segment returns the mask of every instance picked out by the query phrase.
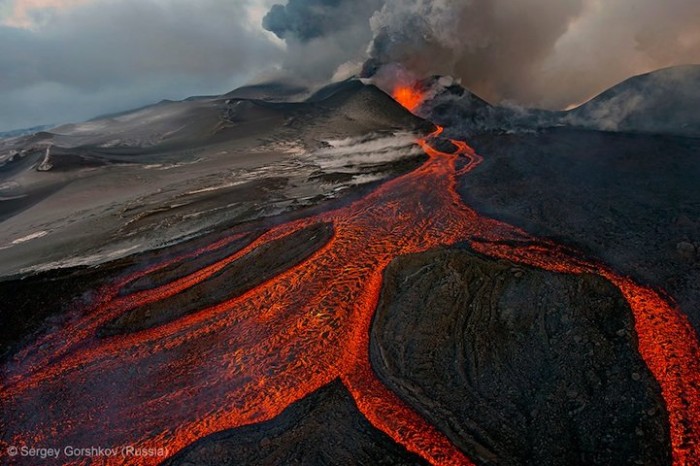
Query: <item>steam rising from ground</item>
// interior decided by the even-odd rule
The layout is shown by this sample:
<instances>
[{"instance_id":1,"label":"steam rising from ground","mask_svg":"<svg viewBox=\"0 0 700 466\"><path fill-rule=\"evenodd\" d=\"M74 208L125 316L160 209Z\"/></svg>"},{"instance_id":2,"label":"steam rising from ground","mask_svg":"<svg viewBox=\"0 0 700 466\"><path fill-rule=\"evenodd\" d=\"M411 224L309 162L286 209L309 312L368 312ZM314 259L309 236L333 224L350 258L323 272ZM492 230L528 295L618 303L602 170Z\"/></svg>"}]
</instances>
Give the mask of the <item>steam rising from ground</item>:
<instances>
[{"instance_id":1,"label":"steam rising from ground","mask_svg":"<svg viewBox=\"0 0 700 466\"><path fill-rule=\"evenodd\" d=\"M415 143L415 134L405 132L385 137L378 137L374 135L369 135L365 137L352 137L339 140L331 140L325 141L327 147L314 152L315 163L324 170L333 169L338 170L349 167L367 165L379 165L421 154L421 150Z\"/></svg>"},{"instance_id":2,"label":"steam rising from ground","mask_svg":"<svg viewBox=\"0 0 700 466\"><path fill-rule=\"evenodd\" d=\"M286 6L276 5L267 15L264 26L286 40L295 64L286 68L296 71L303 68L305 76L331 77L334 70L357 71L360 63L368 59L375 69L388 64L398 64L419 78L434 74L449 74L461 79L464 85L493 103L508 101L523 105L562 108L579 103L630 76L677 64L700 63L700 3L695 0L673 0L662 3L651 0L619 0L612 2L593 0L394 0L290 0Z\"/></svg>"}]
</instances>

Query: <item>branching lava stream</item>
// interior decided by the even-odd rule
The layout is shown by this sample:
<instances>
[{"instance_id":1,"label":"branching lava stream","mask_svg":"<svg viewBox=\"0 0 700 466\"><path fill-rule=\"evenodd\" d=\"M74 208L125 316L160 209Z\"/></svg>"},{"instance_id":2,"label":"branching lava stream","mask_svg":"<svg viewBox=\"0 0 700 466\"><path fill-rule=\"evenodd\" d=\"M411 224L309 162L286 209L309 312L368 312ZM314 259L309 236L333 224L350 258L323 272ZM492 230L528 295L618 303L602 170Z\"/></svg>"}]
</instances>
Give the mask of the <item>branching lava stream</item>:
<instances>
[{"instance_id":1,"label":"branching lava stream","mask_svg":"<svg viewBox=\"0 0 700 466\"><path fill-rule=\"evenodd\" d=\"M339 209L274 227L236 253L189 275L153 289L120 296L120 288L168 264L151 267L101 291L100 303L83 317L70 321L22 351L3 367L1 441L4 455L7 445L48 446L167 447L171 455L196 440L214 432L272 419L288 406L339 377L369 421L406 448L436 465L473 464L442 434L380 383L369 364L370 322L378 302L384 268L398 256L464 242L486 255L565 273L593 272L604 276L619 287L633 309L641 355L660 384L670 417L674 465L693 465L700 455L700 352L696 334L680 310L656 292L553 243L535 239L523 231L480 215L464 204L456 190L457 178L474 168L482 160L465 142L453 141L454 151L442 152L433 143L442 134L441 129L418 141L430 158L419 169L385 183L365 197ZM99 339L95 332L106 322L141 305L162 300L203 281L258 246L319 222L333 224L333 238L301 263L237 297L157 327L125 335ZM156 464L164 459L156 457L126 458L118 456L93 458L95 464ZM214 250L241 236L234 235L206 249ZM14 459L31 463L31 457Z\"/></svg>"}]
</instances>

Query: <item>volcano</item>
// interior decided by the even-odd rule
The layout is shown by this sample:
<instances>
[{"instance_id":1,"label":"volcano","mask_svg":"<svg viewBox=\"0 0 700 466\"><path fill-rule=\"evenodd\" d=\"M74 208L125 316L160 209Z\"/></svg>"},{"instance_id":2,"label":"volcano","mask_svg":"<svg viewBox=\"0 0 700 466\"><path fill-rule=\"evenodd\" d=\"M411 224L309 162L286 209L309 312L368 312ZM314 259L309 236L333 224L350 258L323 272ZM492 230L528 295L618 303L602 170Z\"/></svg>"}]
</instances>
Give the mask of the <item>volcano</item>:
<instances>
[{"instance_id":1,"label":"volcano","mask_svg":"<svg viewBox=\"0 0 700 466\"><path fill-rule=\"evenodd\" d=\"M1 251L3 340L1 448L69 445L82 451L97 445L115 454L55 459L55 464L423 464L446 465L696 464L700 454L700 348L697 331L696 285L678 277L697 268L696 236L697 230L697 202L678 202L678 190L690 189L697 140L683 136L627 134L568 128L546 128L523 132L476 131L469 143L458 136L459 126L445 128L412 114L450 114L448 101L465 97L430 100L420 86L394 89L391 96L357 79L325 87L299 103L289 97L303 90L277 85L159 105L1 142L6 243ZM470 95L471 108L488 109L490 105ZM14 464L32 464L32 457L5 457ZM629 179L617 187L610 179Z\"/></svg>"},{"instance_id":2,"label":"volcano","mask_svg":"<svg viewBox=\"0 0 700 466\"><path fill-rule=\"evenodd\" d=\"M599 95L588 102L572 110L565 115L564 121L571 125L602 130L657 134L668 134L684 136L700 137L700 118L695 110L700 103L700 65L688 65L669 68L633 77Z\"/></svg>"}]
</instances>

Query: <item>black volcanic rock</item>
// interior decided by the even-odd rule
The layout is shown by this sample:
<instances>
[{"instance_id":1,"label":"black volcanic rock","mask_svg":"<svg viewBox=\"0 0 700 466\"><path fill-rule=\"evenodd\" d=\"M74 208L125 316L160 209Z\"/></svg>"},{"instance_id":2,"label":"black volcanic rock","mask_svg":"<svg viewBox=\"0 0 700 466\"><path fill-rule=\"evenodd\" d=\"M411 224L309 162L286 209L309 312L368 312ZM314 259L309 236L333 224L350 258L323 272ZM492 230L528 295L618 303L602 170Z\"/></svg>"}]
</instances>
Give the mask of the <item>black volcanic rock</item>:
<instances>
[{"instance_id":1,"label":"black volcanic rock","mask_svg":"<svg viewBox=\"0 0 700 466\"><path fill-rule=\"evenodd\" d=\"M27 276L0 279L0 295L3 299L0 309L0 361L4 361L25 343L30 342L43 332L49 332L77 309L90 311L98 298L100 289L105 285L124 278L147 265L170 261L187 253L207 246L228 236L229 232L225 231L187 240L169 247L129 256L93 267L58 268ZM212 252L199 254L196 258L185 261L176 261L169 266L132 282L126 287L127 291L139 291L163 284L191 272L194 267L203 266L231 254L254 239L259 232L255 232Z\"/></svg>"},{"instance_id":2,"label":"black volcanic rock","mask_svg":"<svg viewBox=\"0 0 700 466\"><path fill-rule=\"evenodd\" d=\"M423 107L424 112L428 120L449 128L460 127L466 127L474 129L481 128L493 128L497 123L497 108L459 84L438 76L434 76L421 82L418 87L425 89L430 94L434 93L431 99L427 101ZM443 85L441 80L448 81Z\"/></svg>"},{"instance_id":3,"label":"black volcanic rock","mask_svg":"<svg viewBox=\"0 0 700 466\"><path fill-rule=\"evenodd\" d=\"M420 114L429 120L446 127L448 134L460 135L471 135L494 132L498 133L524 131L560 126L567 126L615 132L649 133L700 137L700 71L700 65L688 65L669 68L633 77L611 88L580 106L567 112L527 108L510 105L492 105L455 82L444 87L439 84L441 77L435 76L422 81L419 85L433 94L432 98L421 107Z\"/></svg>"},{"instance_id":4,"label":"black volcanic rock","mask_svg":"<svg viewBox=\"0 0 700 466\"><path fill-rule=\"evenodd\" d=\"M276 418L265 423L243 427L214 434L196 442L165 462L163 466L197 466L332 465L405 466L426 464L420 458L408 452L383 433L375 429L359 412L348 392L340 382L336 381L292 405Z\"/></svg>"},{"instance_id":5,"label":"black volcanic rock","mask_svg":"<svg viewBox=\"0 0 700 466\"><path fill-rule=\"evenodd\" d=\"M119 295L124 296L162 286L179 279L213 264L230 256L248 245L262 234L262 230L256 232L248 233L218 249L198 253L196 257L180 261L176 261L166 266L153 271L138 278L128 283L119 290Z\"/></svg>"},{"instance_id":6,"label":"black volcanic rock","mask_svg":"<svg viewBox=\"0 0 700 466\"><path fill-rule=\"evenodd\" d=\"M305 100L308 102L320 102L325 100L340 92L350 92L357 91L363 87L362 81L354 78L350 78L345 80L326 85L317 90Z\"/></svg>"},{"instance_id":7,"label":"black volcanic rock","mask_svg":"<svg viewBox=\"0 0 700 466\"><path fill-rule=\"evenodd\" d=\"M371 331L371 356L374 369L389 387L443 431L479 465L598 465L671 464L670 445L665 411L659 387L638 354L631 312L620 292L606 280L592 275L573 276L520 267L508 262L487 259L464 250L439 250L395 259L385 272L384 288Z\"/></svg>"},{"instance_id":8,"label":"black volcanic rock","mask_svg":"<svg viewBox=\"0 0 700 466\"><path fill-rule=\"evenodd\" d=\"M700 69L700 65L690 65L669 68L631 78L615 86L565 115L562 121L568 125L610 131L621 131L692 136L700 137Z\"/></svg>"},{"instance_id":9,"label":"black volcanic rock","mask_svg":"<svg viewBox=\"0 0 700 466\"><path fill-rule=\"evenodd\" d=\"M424 89L429 98L420 108L418 113L430 121L445 127L446 134L450 136L462 137L485 133L498 133L529 130L557 125L560 113L537 109L530 109L514 106L493 105L449 78L434 76L419 83L419 87Z\"/></svg>"},{"instance_id":10,"label":"black volcanic rock","mask_svg":"<svg viewBox=\"0 0 700 466\"><path fill-rule=\"evenodd\" d=\"M483 135L471 139L470 143L484 158L482 164L460 181L459 190L466 202L483 214L522 228L534 235L572 246L591 258L601 261L625 275L668 292L678 303L696 329L700 332L700 261L697 255L689 254L690 248L678 244L700 245L700 157L700 139L691 138L603 132L558 128L531 134Z\"/></svg>"}]
</instances>

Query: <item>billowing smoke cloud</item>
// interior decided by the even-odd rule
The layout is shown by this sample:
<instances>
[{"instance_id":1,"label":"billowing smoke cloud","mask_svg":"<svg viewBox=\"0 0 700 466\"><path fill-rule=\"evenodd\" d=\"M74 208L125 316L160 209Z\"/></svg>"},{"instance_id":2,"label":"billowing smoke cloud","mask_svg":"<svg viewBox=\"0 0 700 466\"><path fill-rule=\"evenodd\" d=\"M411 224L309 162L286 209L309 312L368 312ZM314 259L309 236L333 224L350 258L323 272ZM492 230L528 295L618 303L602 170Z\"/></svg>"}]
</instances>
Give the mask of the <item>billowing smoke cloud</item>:
<instances>
[{"instance_id":1,"label":"billowing smoke cloud","mask_svg":"<svg viewBox=\"0 0 700 466\"><path fill-rule=\"evenodd\" d=\"M417 78L435 74L449 74L461 79L465 86L494 103L507 101L523 105L562 108L582 101L630 76L672 65L700 62L700 3L696 0L620 0L605 2L601 0L363 0L289 0L286 6L274 6L266 19L265 26L287 41L293 58L286 66L306 69L312 74L322 69L324 78L341 64L356 63L370 57L372 63L381 65L398 64ZM305 57L314 57L310 66ZM352 35L342 40L344 31Z\"/></svg>"},{"instance_id":2,"label":"billowing smoke cloud","mask_svg":"<svg viewBox=\"0 0 700 466\"><path fill-rule=\"evenodd\" d=\"M287 53L282 67L296 77L312 83L319 83L335 77L340 78L358 71L366 57L367 47L372 37L369 21L370 17L383 6L383 0L289 0L286 5L278 4L273 6L263 20L263 27L274 33L287 44Z\"/></svg>"},{"instance_id":3,"label":"billowing smoke cloud","mask_svg":"<svg viewBox=\"0 0 700 466\"><path fill-rule=\"evenodd\" d=\"M264 77L292 77L315 85L357 73L370 58L389 70L406 69L404 77L448 74L460 79L465 86L494 103L508 101L521 105L563 108L582 101L630 76L677 64L700 63L700 1L694 0L417 0L141 0L0 0L0 130L89 118L97 114L122 110L164 99L227 91L271 69Z\"/></svg>"},{"instance_id":4,"label":"billowing smoke cloud","mask_svg":"<svg viewBox=\"0 0 700 466\"><path fill-rule=\"evenodd\" d=\"M339 0L290 0L287 5L275 4L263 19L263 27L277 35L280 39L295 38L303 42L319 37L325 36L340 29L344 28L347 24L345 17L349 12L350 3Z\"/></svg>"},{"instance_id":5,"label":"billowing smoke cloud","mask_svg":"<svg viewBox=\"0 0 700 466\"><path fill-rule=\"evenodd\" d=\"M578 103L631 76L675 65L700 64L700 3L696 0L671 0L660 2L653 0L624 0L610 1L588 0L581 15L572 22L564 35L558 40L554 50L547 58L538 72L537 85L533 87L530 99L549 107L559 107Z\"/></svg>"},{"instance_id":6,"label":"billowing smoke cloud","mask_svg":"<svg viewBox=\"0 0 700 466\"><path fill-rule=\"evenodd\" d=\"M460 77L466 86L489 100L509 99L518 101L527 100L538 69L553 50L558 39L566 32L568 24L582 12L584 0L523 0L516 2L509 0L411 0L387 3L371 20L374 38L371 48L371 57L380 63L399 63L419 76L434 74L446 74Z\"/></svg>"}]
</instances>

